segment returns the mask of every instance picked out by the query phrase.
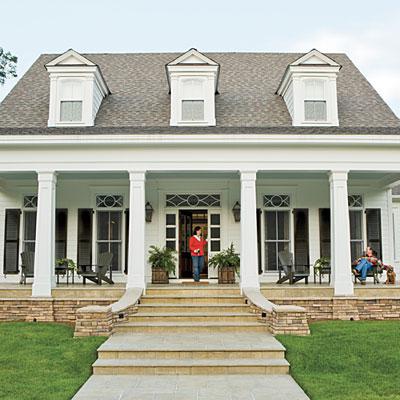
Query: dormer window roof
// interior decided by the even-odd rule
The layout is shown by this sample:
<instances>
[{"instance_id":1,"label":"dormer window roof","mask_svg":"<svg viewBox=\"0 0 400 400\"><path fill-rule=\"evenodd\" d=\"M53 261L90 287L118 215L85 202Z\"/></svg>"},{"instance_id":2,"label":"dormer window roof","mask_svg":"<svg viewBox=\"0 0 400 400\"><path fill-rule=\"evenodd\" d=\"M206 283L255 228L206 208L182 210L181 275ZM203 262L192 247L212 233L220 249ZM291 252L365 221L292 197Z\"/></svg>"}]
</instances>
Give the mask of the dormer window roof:
<instances>
[{"instance_id":1,"label":"dormer window roof","mask_svg":"<svg viewBox=\"0 0 400 400\"><path fill-rule=\"evenodd\" d=\"M339 126L337 103L337 97L336 80L341 66L328 56L315 49L313 49L290 64L286 69L277 91L277 94L283 97L292 118L292 126Z\"/></svg>"},{"instance_id":2,"label":"dormer window roof","mask_svg":"<svg viewBox=\"0 0 400 400\"><path fill-rule=\"evenodd\" d=\"M171 98L171 103L170 126L216 126L215 111L215 96L218 92L218 80L220 67L218 63L192 48L177 58L166 65L167 78L170 90Z\"/></svg>"},{"instance_id":3,"label":"dormer window roof","mask_svg":"<svg viewBox=\"0 0 400 400\"><path fill-rule=\"evenodd\" d=\"M71 48L45 65L50 77L50 97L48 127L64 126L90 126L94 125L94 121L98 110L104 97L111 93L101 72L100 67Z\"/></svg>"}]
</instances>

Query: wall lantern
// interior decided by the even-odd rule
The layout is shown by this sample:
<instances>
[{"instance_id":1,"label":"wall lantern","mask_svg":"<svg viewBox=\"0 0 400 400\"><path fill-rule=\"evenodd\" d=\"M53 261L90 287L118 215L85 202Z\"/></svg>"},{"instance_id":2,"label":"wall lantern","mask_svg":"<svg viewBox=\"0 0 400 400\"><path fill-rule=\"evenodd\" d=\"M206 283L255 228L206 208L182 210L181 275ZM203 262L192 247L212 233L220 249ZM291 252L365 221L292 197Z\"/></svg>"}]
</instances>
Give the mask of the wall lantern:
<instances>
[{"instance_id":1,"label":"wall lantern","mask_svg":"<svg viewBox=\"0 0 400 400\"><path fill-rule=\"evenodd\" d=\"M235 222L240 222L241 207L239 202L237 201L234 205L232 209L233 214Z\"/></svg>"},{"instance_id":2,"label":"wall lantern","mask_svg":"<svg viewBox=\"0 0 400 400\"><path fill-rule=\"evenodd\" d=\"M145 205L145 218L146 222L150 222L152 221L152 217L154 209L153 208L149 202L148 201Z\"/></svg>"}]
</instances>

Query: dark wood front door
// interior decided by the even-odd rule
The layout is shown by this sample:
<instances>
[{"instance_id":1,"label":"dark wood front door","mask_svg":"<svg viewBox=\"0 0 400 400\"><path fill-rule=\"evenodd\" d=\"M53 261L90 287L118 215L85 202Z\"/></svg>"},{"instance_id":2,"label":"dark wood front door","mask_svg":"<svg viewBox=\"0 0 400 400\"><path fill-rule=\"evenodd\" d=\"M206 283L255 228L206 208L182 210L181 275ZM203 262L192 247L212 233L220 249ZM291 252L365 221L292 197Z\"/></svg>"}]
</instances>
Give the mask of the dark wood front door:
<instances>
[{"instance_id":1,"label":"dark wood front door","mask_svg":"<svg viewBox=\"0 0 400 400\"><path fill-rule=\"evenodd\" d=\"M203 233L203 237L207 237L208 227L208 214L207 210L180 210L179 213L179 278L193 278L192 263L189 245L190 237L192 236L194 227L199 226L202 228ZM208 277L208 270L207 263L208 259L207 255L207 251L205 251L205 262L204 267L201 273L201 278L204 279Z\"/></svg>"}]
</instances>

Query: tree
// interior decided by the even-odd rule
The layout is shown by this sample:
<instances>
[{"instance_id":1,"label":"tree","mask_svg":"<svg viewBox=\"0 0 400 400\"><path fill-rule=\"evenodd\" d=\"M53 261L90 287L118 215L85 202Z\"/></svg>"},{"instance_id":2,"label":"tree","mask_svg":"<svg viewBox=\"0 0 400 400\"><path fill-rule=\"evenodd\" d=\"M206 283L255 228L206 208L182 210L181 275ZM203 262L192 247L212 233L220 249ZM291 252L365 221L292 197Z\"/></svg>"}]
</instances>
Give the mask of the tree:
<instances>
[{"instance_id":1,"label":"tree","mask_svg":"<svg viewBox=\"0 0 400 400\"><path fill-rule=\"evenodd\" d=\"M4 84L6 79L10 77L17 77L16 70L17 57L13 55L9 52L5 52L3 48L1 46L0 49L0 85Z\"/></svg>"}]
</instances>

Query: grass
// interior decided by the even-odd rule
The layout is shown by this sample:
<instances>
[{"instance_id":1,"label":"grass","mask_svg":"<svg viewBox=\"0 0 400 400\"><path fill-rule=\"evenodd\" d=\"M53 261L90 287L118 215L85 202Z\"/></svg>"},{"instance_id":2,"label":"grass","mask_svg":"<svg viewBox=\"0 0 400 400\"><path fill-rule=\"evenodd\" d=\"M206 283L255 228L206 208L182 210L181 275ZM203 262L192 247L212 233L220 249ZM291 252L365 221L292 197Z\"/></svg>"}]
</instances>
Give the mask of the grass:
<instances>
[{"instance_id":1,"label":"grass","mask_svg":"<svg viewBox=\"0 0 400 400\"><path fill-rule=\"evenodd\" d=\"M0 374L1 378L0 391L0 400L69 400L91 374L91 365L97 357L96 349L106 338L94 337L73 339L73 327L61 324L17 322L13 323L0 323Z\"/></svg>"},{"instance_id":2,"label":"grass","mask_svg":"<svg viewBox=\"0 0 400 400\"><path fill-rule=\"evenodd\" d=\"M287 349L287 358L291 365L291 374L312 400L396 400L400 398L400 321L332 321L311 324L311 336L303 337L281 335L277 337Z\"/></svg>"}]
</instances>

